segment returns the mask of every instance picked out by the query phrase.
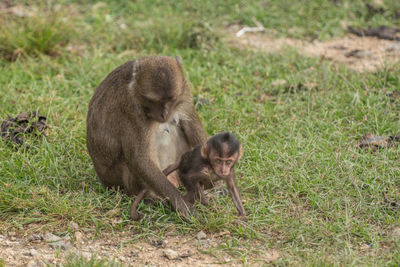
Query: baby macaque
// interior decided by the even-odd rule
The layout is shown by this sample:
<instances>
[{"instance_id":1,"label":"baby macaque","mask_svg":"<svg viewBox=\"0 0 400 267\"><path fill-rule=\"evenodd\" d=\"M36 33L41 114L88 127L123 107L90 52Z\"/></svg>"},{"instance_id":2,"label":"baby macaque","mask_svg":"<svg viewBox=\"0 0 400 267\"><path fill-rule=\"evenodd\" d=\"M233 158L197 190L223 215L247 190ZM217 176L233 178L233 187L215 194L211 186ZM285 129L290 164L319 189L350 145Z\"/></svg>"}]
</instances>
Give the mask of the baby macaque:
<instances>
[{"instance_id":1,"label":"baby macaque","mask_svg":"<svg viewBox=\"0 0 400 267\"><path fill-rule=\"evenodd\" d=\"M166 176L178 169L178 174L181 181L187 190L187 193L184 198L187 201L192 204L198 200L204 205L208 205L208 200L204 193L203 186L221 180L226 182L230 195L238 211L240 217L245 217L246 213L242 204L241 197L236 182L234 167L236 163L242 156L242 148L237 138L231 132L225 132L212 136L203 146L197 146L192 150L183 154L179 162L168 166L163 172Z\"/></svg>"}]
</instances>

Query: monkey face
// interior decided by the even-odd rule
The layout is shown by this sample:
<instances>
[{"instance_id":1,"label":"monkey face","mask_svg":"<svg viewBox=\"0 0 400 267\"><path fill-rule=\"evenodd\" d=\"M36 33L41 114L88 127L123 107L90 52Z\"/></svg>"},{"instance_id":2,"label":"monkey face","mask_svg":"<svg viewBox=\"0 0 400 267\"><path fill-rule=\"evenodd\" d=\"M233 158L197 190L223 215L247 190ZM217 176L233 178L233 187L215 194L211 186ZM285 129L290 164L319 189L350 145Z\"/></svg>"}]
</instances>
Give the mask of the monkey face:
<instances>
[{"instance_id":1,"label":"monkey face","mask_svg":"<svg viewBox=\"0 0 400 267\"><path fill-rule=\"evenodd\" d=\"M176 102L176 98L171 98L171 100L163 101L158 101L147 99L146 99L142 102L144 103L143 108L145 114L149 119L154 120L161 123L167 122L175 112L177 104Z\"/></svg>"},{"instance_id":2,"label":"monkey face","mask_svg":"<svg viewBox=\"0 0 400 267\"><path fill-rule=\"evenodd\" d=\"M210 162L210 163L216 175L220 177L222 179L229 177L232 171L232 169L238 158L238 153L234 153L231 157L222 157L218 156L218 154L213 151L212 150L209 156Z\"/></svg>"},{"instance_id":3,"label":"monkey face","mask_svg":"<svg viewBox=\"0 0 400 267\"><path fill-rule=\"evenodd\" d=\"M184 93L188 90L184 76L178 59L168 58L161 58L155 57L141 62L139 67L135 76L136 81L135 90L140 101L139 102L147 118L162 123L167 122L175 112L177 108L183 101L186 97Z\"/></svg>"},{"instance_id":4,"label":"monkey face","mask_svg":"<svg viewBox=\"0 0 400 267\"><path fill-rule=\"evenodd\" d=\"M242 148L239 142L233 134L229 132L223 132L225 133L220 133L211 137L201 149L201 157L209 161L212 169L216 175L223 179L228 179L232 174L235 163L241 158L242 154Z\"/></svg>"}]
</instances>

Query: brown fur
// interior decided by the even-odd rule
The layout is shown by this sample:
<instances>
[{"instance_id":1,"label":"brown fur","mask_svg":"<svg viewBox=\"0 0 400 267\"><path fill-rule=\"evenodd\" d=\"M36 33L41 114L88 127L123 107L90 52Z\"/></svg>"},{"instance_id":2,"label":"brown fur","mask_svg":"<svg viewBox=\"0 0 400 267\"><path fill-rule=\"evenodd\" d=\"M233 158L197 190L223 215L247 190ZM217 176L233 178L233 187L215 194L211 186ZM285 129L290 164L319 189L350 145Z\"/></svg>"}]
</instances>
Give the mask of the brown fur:
<instances>
[{"instance_id":1,"label":"brown fur","mask_svg":"<svg viewBox=\"0 0 400 267\"><path fill-rule=\"evenodd\" d=\"M178 190L167 179L161 170L177 160L184 153L192 147L202 144L206 139L206 134L193 105L192 98L179 58L155 56L127 62L114 70L106 77L96 89L90 102L87 118L87 147L98 176L105 186L124 188L131 195L137 195L145 189L149 189L163 198L167 198L175 209L184 216L193 206L184 200ZM155 104L148 100L163 101L162 104Z\"/></svg>"},{"instance_id":2,"label":"brown fur","mask_svg":"<svg viewBox=\"0 0 400 267\"><path fill-rule=\"evenodd\" d=\"M183 155L178 163L173 164L169 166L163 171L166 176L177 169L180 178L187 191L185 198L191 204L198 200L204 205L208 205L208 200L204 193L203 187L221 180L225 181L232 199L241 217L245 217L246 213L242 203L240 193L237 186L235 175L234 167L237 162L242 156L242 148L239 142L233 134L229 132L225 132L216 135L210 138L205 145L199 146Z\"/></svg>"}]
</instances>

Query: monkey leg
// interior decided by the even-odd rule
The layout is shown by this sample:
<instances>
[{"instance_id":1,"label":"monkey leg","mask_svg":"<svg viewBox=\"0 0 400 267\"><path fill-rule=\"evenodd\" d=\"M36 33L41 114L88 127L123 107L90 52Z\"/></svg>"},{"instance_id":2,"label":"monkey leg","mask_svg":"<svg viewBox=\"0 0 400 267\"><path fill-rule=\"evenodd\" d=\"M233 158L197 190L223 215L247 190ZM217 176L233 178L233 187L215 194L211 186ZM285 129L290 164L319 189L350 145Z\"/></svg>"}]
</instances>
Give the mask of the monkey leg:
<instances>
[{"instance_id":1,"label":"monkey leg","mask_svg":"<svg viewBox=\"0 0 400 267\"><path fill-rule=\"evenodd\" d=\"M184 197L183 197L185 201L189 202L190 204L194 204L196 196L195 198L195 195L196 194L195 191L189 191L189 189Z\"/></svg>"},{"instance_id":2,"label":"monkey leg","mask_svg":"<svg viewBox=\"0 0 400 267\"><path fill-rule=\"evenodd\" d=\"M184 197L185 200L192 204L193 204L197 201L200 201L203 205L207 206L209 204L208 199L209 198L205 196L204 191L202 187L199 183L196 183L196 186L194 190L188 190L186 195Z\"/></svg>"},{"instance_id":3,"label":"monkey leg","mask_svg":"<svg viewBox=\"0 0 400 267\"><path fill-rule=\"evenodd\" d=\"M132 220L137 221L143 218L143 214L142 214L138 212L137 213L137 209L138 205L140 202L144 197L148 190L147 189L143 189L136 197L134 201L131 206L130 211L130 216Z\"/></svg>"},{"instance_id":4,"label":"monkey leg","mask_svg":"<svg viewBox=\"0 0 400 267\"><path fill-rule=\"evenodd\" d=\"M203 205L208 206L209 202L208 201L208 197L205 195L202 185L199 184L201 183L196 183L196 194L195 194L197 199L200 200L200 201Z\"/></svg>"},{"instance_id":5,"label":"monkey leg","mask_svg":"<svg viewBox=\"0 0 400 267\"><path fill-rule=\"evenodd\" d=\"M120 167L122 174L122 180L123 186L127 192L128 196L135 196L141 193L144 187L143 183L131 172L130 171L126 163L123 161L120 165Z\"/></svg>"},{"instance_id":6,"label":"monkey leg","mask_svg":"<svg viewBox=\"0 0 400 267\"><path fill-rule=\"evenodd\" d=\"M246 212L243 206L239 190L237 186L237 185L234 173L226 180L227 187L233 201L239 213L239 216L243 218L244 217L246 216Z\"/></svg>"}]
</instances>

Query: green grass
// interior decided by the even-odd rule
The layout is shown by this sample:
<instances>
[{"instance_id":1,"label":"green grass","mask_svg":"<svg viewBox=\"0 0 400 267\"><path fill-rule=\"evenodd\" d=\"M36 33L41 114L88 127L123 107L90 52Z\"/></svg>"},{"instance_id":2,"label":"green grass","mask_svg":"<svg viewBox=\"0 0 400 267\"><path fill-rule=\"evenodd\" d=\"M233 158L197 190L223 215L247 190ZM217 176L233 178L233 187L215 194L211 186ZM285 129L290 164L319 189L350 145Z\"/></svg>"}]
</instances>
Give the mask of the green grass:
<instances>
[{"instance_id":1,"label":"green grass","mask_svg":"<svg viewBox=\"0 0 400 267\"><path fill-rule=\"evenodd\" d=\"M392 199L400 202L400 152L397 146L375 152L360 150L356 145L361 136L369 132L380 135L393 135L399 132L400 98L391 98L389 94L400 89L400 65L372 73L358 74L342 66L337 67L326 61L304 57L293 50L268 55L229 47L224 41L225 27L233 22L251 26L253 17L269 28L274 28L279 36L325 39L345 34L340 22L363 27L381 25L400 26L400 20L394 13L400 9L398 1L384 1L386 10L383 14L369 15L363 1L292 1L253 1L249 3L238 1L108 1L97 5L91 1L58 1L53 3L58 13L48 13L52 7L36 6L44 14L21 18L10 14L0 19L0 46L0 118L37 109L47 117L49 138L28 138L23 146L17 149L4 140L0 145L0 231L29 229L31 224L40 230L51 229L66 230L71 219L81 226L95 229L100 238L103 231L131 230L136 240L155 234L163 236L175 224L178 234L191 234L201 230L212 232L229 230L233 235L214 249L232 254L239 260L251 264L255 254L272 247L281 250L277 265L348 265L395 266L400 263L400 240L389 235L395 227L400 227L399 210L384 202L383 191ZM148 54L181 55L195 97L210 100L197 109L208 133L229 130L238 136L244 147L244 155L236 171L248 215L245 227L235 224L236 212L232 202L228 196L212 199L210 208L198 207L200 219L184 222L172 210L159 203L138 206L148 219L137 222L130 221L128 212L131 201L125 194L104 189L97 180L85 144L85 119L89 100L95 88L110 71L127 60ZM106 263L73 259L68 264L99 266ZM120 207L122 220L116 224L107 211ZM287 86L272 86L277 79L287 80ZM359 249L366 244L372 244L369 250ZM17 1L32 6L30 1Z\"/></svg>"},{"instance_id":2,"label":"green grass","mask_svg":"<svg viewBox=\"0 0 400 267\"><path fill-rule=\"evenodd\" d=\"M61 47L66 46L75 33L74 28L67 21L70 17L66 17L64 12L52 9L41 9L40 13L26 7L26 14L22 17L18 17L7 15L0 17L0 56L8 60L13 61L22 56L39 56L40 54L53 55L57 55Z\"/></svg>"},{"instance_id":3,"label":"green grass","mask_svg":"<svg viewBox=\"0 0 400 267\"><path fill-rule=\"evenodd\" d=\"M66 267L117 267L122 266L122 265L112 261L101 260L97 260L92 257L91 259L87 260L82 257L70 257L70 258L67 263L67 264L63 265Z\"/></svg>"}]
</instances>

